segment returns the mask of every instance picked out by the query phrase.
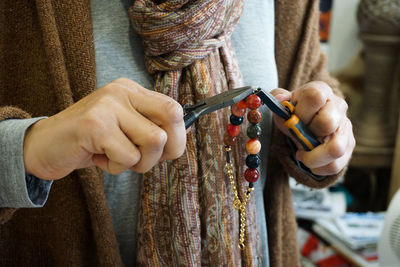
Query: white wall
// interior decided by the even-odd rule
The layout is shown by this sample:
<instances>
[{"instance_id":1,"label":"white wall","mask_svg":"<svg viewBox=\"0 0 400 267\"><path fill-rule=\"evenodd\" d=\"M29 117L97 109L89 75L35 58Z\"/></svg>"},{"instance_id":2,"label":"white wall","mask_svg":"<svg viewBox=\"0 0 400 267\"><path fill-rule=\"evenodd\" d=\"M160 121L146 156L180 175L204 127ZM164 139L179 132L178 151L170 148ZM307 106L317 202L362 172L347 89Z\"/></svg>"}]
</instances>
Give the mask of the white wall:
<instances>
[{"instance_id":1,"label":"white wall","mask_svg":"<svg viewBox=\"0 0 400 267\"><path fill-rule=\"evenodd\" d=\"M328 47L324 47L323 49L326 53L328 57L328 70L332 73L336 73L342 69L351 62L361 49L361 42L358 36L358 26L356 18L356 13L359 0L333 0L333 6L330 30L330 34L328 43Z\"/></svg>"}]
</instances>

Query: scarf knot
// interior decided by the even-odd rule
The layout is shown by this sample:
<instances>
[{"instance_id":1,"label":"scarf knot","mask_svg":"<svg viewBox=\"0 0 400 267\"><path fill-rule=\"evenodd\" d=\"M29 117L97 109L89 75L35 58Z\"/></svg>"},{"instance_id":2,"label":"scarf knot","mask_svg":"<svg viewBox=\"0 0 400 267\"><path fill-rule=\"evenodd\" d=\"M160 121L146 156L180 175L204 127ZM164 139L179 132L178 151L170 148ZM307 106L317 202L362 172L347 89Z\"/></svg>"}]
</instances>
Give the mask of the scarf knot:
<instances>
[{"instance_id":1,"label":"scarf knot","mask_svg":"<svg viewBox=\"0 0 400 267\"><path fill-rule=\"evenodd\" d=\"M141 37L143 41L145 52L145 63L148 72L153 74L159 71L165 71L181 69L190 65L194 62L206 57L224 44L231 34L241 15L242 8L236 8L242 6L242 1L232 0L207 1L173 0L157 4L150 0L140 0L135 2L130 9L130 15L134 29Z\"/></svg>"}]
</instances>

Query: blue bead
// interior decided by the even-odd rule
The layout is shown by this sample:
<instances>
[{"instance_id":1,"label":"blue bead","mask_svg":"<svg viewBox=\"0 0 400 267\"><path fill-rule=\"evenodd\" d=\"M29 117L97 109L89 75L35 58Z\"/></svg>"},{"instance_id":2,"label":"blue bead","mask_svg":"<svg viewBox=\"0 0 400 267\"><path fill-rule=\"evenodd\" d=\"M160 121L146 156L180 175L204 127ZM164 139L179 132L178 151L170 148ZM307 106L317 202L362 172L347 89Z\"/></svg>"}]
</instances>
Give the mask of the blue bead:
<instances>
[{"instance_id":1,"label":"blue bead","mask_svg":"<svg viewBox=\"0 0 400 267\"><path fill-rule=\"evenodd\" d=\"M230 120L231 124L236 125L236 126L241 125L243 121L243 117L238 117L232 114L230 117Z\"/></svg>"},{"instance_id":2,"label":"blue bead","mask_svg":"<svg viewBox=\"0 0 400 267\"><path fill-rule=\"evenodd\" d=\"M246 158L246 165L250 168L255 169L259 166L261 161L260 157L256 154L249 154Z\"/></svg>"}]
</instances>

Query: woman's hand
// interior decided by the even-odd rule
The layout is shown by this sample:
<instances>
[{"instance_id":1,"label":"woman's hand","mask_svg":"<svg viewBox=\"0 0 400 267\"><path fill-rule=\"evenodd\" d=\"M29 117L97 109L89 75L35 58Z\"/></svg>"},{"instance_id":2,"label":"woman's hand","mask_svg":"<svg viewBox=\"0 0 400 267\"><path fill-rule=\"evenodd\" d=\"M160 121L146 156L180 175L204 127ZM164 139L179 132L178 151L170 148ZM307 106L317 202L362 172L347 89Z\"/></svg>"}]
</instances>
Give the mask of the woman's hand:
<instances>
[{"instance_id":1,"label":"woman's hand","mask_svg":"<svg viewBox=\"0 0 400 267\"><path fill-rule=\"evenodd\" d=\"M55 115L37 122L27 131L24 143L24 159L26 172L42 179L58 179L64 177L74 170L95 165L112 174L117 174L129 169L138 172L145 172L149 170L161 160L174 159L182 155L186 145L186 133L181 105L167 96L146 89L131 80L121 78L116 80L87 96L68 108Z\"/></svg>"},{"instance_id":2,"label":"woman's hand","mask_svg":"<svg viewBox=\"0 0 400 267\"><path fill-rule=\"evenodd\" d=\"M314 134L322 144L308 152L292 137L287 128L283 124L284 120L274 114L274 120L279 129L292 139L297 144L298 150L296 154L297 159L304 163L314 174L323 176L336 174L345 167L349 160L355 145L355 141L352 129L352 125L346 114L348 106L346 102L341 98L335 95L332 90L326 83L314 81L306 84L300 88L290 92L286 90L278 88L271 92L279 101L290 100L296 105L295 113L300 119Z\"/></svg>"}]
</instances>

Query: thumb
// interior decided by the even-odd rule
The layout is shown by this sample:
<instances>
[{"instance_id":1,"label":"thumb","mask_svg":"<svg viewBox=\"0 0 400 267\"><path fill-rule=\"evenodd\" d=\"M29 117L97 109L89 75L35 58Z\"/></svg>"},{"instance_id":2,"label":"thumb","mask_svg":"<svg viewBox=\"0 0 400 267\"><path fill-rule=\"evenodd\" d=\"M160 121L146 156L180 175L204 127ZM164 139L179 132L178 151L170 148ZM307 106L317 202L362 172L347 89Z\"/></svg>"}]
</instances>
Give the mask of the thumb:
<instances>
[{"instance_id":1,"label":"thumb","mask_svg":"<svg viewBox=\"0 0 400 267\"><path fill-rule=\"evenodd\" d=\"M299 151L303 151L304 149L300 143L291 135L288 129L284 124L285 120L275 114L274 113L273 117L275 124L280 131L282 132L292 140L296 145L299 150ZM275 89L270 92L277 100L281 102L290 100L292 96L291 92L281 88L276 88L278 89ZM296 156L302 156L299 152L298 155L296 153Z\"/></svg>"}]
</instances>

